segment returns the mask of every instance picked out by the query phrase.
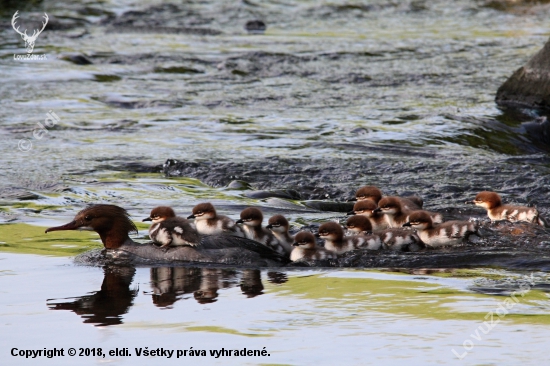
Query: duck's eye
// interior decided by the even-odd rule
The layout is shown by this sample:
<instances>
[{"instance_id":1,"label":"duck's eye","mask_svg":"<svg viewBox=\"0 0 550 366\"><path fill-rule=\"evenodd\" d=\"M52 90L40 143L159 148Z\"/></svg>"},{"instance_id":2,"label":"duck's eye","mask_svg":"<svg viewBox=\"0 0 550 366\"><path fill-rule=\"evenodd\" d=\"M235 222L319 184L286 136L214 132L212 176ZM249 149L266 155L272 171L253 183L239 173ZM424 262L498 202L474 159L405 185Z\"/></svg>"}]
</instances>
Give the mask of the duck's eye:
<instances>
[{"instance_id":1,"label":"duck's eye","mask_svg":"<svg viewBox=\"0 0 550 366\"><path fill-rule=\"evenodd\" d=\"M277 223L275 223L271 225L274 227L280 227L281 225Z\"/></svg>"},{"instance_id":2,"label":"duck's eye","mask_svg":"<svg viewBox=\"0 0 550 366\"><path fill-rule=\"evenodd\" d=\"M197 214L198 215L203 215L203 212L202 211L198 211Z\"/></svg>"},{"instance_id":3,"label":"duck's eye","mask_svg":"<svg viewBox=\"0 0 550 366\"><path fill-rule=\"evenodd\" d=\"M87 221L90 221L92 218L92 216L90 215L86 215L84 219Z\"/></svg>"}]
</instances>

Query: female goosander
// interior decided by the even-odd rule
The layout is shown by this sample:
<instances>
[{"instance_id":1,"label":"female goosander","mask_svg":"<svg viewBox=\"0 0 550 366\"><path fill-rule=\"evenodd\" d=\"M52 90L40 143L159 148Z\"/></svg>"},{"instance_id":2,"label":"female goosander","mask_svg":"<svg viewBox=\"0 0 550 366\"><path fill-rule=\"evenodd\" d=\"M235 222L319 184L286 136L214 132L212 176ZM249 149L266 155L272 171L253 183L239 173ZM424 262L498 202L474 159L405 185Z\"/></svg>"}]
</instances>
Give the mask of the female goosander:
<instances>
[{"instance_id":1,"label":"female goosander","mask_svg":"<svg viewBox=\"0 0 550 366\"><path fill-rule=\"evenodd\" d=\"M356 201L370 200L374 201L377 205L382 198L382 193L378 187L372 186L365 186L360 188L356 191L355 198ZM422 209L423 205L423 199L417 196L401 197L394 196L399 200L405 209L412 210L418 210Z\"/></svg>"},{"instance_id":2,"label":"female goosander","mask_svg":"<svg viewBox=\"0 0 550 366\"><path fill-rule=\"evenodd\" d=\"M241 218L236 222L243 225L242 227L246 238L257 241L278 252L278 253L285 254L288 252L282 244L277 239L271 231L262 227L263 215L262 211L260 209L253 207L249 207L242 211L240 215Z\"/></svg>"},{"instance_id":3,"label":"female goosander","mask_svg":"<svg viewBox=\"0 0 550 366\"><path fill-rule=\"evenodd\" d=\"M338 254L357 249L363 249L378 250L383 245L379 237L375 235L368 235L344 236L344 231L340 224L333 222L329 222L321 225L318 232L319 237L325 240L325 249L332 251Z\"/></svg>"},{"instance_id":4,"label":"female goosander","mask_svg":"<svg viewBox=\"0 0 550 366\"><path fill-rule=\"evenodd\" d=\"M361 200L355 203L352 211L348 212L347 215L358 215L365 216L369 220L373 230L377 231L382 230L389 228L389 225L383 213L376 211L378 207L376 203L369 199Z\"/></svg>"},{"instance_id":5,"label":"female goosander","mask_svg":"<svg viewBox=\"0 0 550 366\"><path fill-rule=\"evenodd\" d=\"M540 217L537 209L533 207L507 205L503 205L500 197L497 193L489 191L484 191L477 194L473 202L475 205L483 207L487 210L488 216L491 220L507 220L512 222L521 221L533 223L544 227L546 226L544 220Z\"/></svg>"},{"instance_id":6,"label":"female goosander","mask_svg":"<svg viewBox=\"0 0 550 366\"><path fill-rule=\"evenodd\" d=\"M333 252L321 247L316 246L316 241L314 236L311 232L302 231L295 236L295 240L293 244L294 248L291 253L290 258L291 261L296 261L301 259L310 260L316 260L331 259L336 258L336 254Z\"/></svg>"},{"instance_id":7,"label":"female goosander","mask_svg":"<svg viewBox=\"0 0 550 366\"><path fill-rule=\"evenodd\" d=\"M188 231L182 233L186 241L195 245L185 245L161 249L153 244L138 244L130 239L128 233L137 230L126 210L118 206L105 204L96 204L88 207L79 212L71 222L61 226L48 228L45 233L60 230L74 230L87 228L96 231L100 236L108 255L112 258L133 262L144 263L172 262L176 261L214 263L236 265L271 266L279 266L289 260L258 242L226 234L199 236L190 226Z\"/></svg>"},{"instance_id":8,"label":"female goosander","mask_svg":"<svg viewBox=\"0 0 550 366\"><path fill-rule=\"evenodd\" d=\"M199 235L190 221L180 217L177 217L174 211L171 207L163 206L159 206L152 210L149 217L142 220L143 222L148 221L152 221L153 225L150 226L149 231L150 238L155 244L159 244L163 248L170 246L175 246L188 245L193 246L200 241L199 239Z\"/></svg>"},{"instance_id":9,"label":"female goosander","mask_svg":"<svg viewBox=\"0 0 550 366\"><path fill-rule=\"evenodd\" d=\"M408 221L408 217L413 211L405 209L398 198L393 196L388 196L381 199L378 205L379 207L373 212L382 212L385 216L387 221L390 228L398 228L403 226ZM434 223L439 223L443 222L443 216L438 213L434 213L428 212Z\"/></svg>"},{"instance_id":10,"label":"female goosander","mask_svg":"<svg viewBox=\"0 0 550 366\"><path fill-rule=\"evenodd\" d=\"M408 222L402 226L408 226L416 229L419 236L423 243L431 247L448 246L462 243L469 235L477 232L477 227L474 222L464 221L450 221L434 226L433 224L431 215L425 211L416 211L410 214Z\"/></svg>"},{"instance_id":11,"label":"female goosander","mask_svg":"<svg viewBox=\"0 0 550 366\"><path fill-rule=\"evenodd\" d=\"M284 247L288 255L292 251L292 247L294 242L294 237L289 234L289 223L287 219L282 215L273 215L268 221L267 229L271 230L273 234L281 245Z\"/></svg>"},{"instance_id":12,"label":"female goosander","mask_svg":"<svg viewBox=\"0 0 550 366\"><path fill-rule=\"evenodd\" d=\"M202 203L193 207L191 215L186 218L191 219L195 219L195 223L198 233L204 235L209 235L227 233L238 236L244 237L244 233L242 230L233 220L226 216L217 214L216 210L211 203Z\"/></svg>"},{"instance_id":13,"label":"female goosander","mask_svg":"<svg viewBox=\"0 0 550 366\"><path fill-rule=\"evenodd\" d=\"M412 251L416 251L423 247L420 238L414 232L400 228L391 228L385 230L379 231L372 234L379 236L383 244L383 248L392 250L403 251L407 250ZM358 234L370 234L372 230L371 224L367 217L359 215L349 217L346 223L346 228L351 231Z\"/></svg>"}]
</instances>

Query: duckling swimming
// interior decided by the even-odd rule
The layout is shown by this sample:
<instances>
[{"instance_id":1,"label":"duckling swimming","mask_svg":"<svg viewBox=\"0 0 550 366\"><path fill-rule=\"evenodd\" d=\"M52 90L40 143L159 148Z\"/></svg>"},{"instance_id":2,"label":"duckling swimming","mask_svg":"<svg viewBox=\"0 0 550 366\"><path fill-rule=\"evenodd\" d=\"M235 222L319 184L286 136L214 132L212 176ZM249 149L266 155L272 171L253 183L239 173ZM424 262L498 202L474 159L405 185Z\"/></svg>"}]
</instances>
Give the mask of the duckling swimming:
<instances>
[{"instance_id":1,"label":"duckling swimming","mask_svg":"<svg viewBox=\"0 0 550 366\"><path fill-rule=\"evenodd\" d=\"M376 232L372 235L377 235L381 239L384 249L389 249L399 251L416 251L423 247L423 245L418 235L410 230L407 230L399 228L392 228ZM351 231L360 234L370 234L372 230L372 227L369 220L365 216L358 215L348 218L346 224L346 228Z\"/></svg>"},{"instance_id":2,"label":"duckling swimming","mask_svg":"<svg viewBox=\"0 0 550 366\"><path fill-rule=\"evenodd\" d=\"M236 222L239 224L243 224L242 228L246 238L257 241L282 254L286 254L288 252L285 248L277 239L271 231L262 227L263 215L262 211L260 209L253 207L249 207L242 211L240 215L241 218Z\"/></svg>"},{"instance_id":3,"label":"duckling swimming","mask_svg":"<svg viewBox=\"0 0 550 366\"><path fill-rule=\"evenodd\" d=\"M464 221L450 221L442 223L438 225L434 225L431 217L429 213L425 211L414 211L409 217L409 221L402 226L408 226L416 229L418 235L424 244L431 247L448 246L456 245L461 243L468 238L468 236L477 232L477 226L474 222Z\"/></svg>"},{"instance_id":4,"label":"duckling swimming","mask_svg":"<svg viewBox=\"0 0 550 366\"><path fill-rule=\"evenodd\" d=\"M368 235L344 236L344 231L340 224L333 222L328 222L323 224L319 228L319 237L325 240L325 249L332 251L338 254L357 249L363 249L378 250L383 245L379 237L375 235Z\"/></svg>"},{"instance_id":5,"label":"duckling swimming","mask_svg":"<svg viewBox=\"0 0 550 366\"><path fill-rule=\"evenodd\" d=\"M473 202L475 205L483 207L487 210L488 216L491 220L505 220L513 222L520 221L529 222L545 227L547 226L542 218L541 218L537 209L533 207L506 205L502 204L501 198L497 193L489 191L484 191L477 194Z\"/></svg>"},{"instance_id":6,"label":"duckling swimming","mask_svg":"<svg viewBox=\"0 0 550 366\"><path fill-rule=\"evenodd\" d=\"M289 223L287 219L282 215L273 215L268 221L267 229L271 230L273 234L281 245L284 247L289 255L292 250L292 246L295 241L293 236L289 234Z\"/></svg>"},{"instance_id":7,"label":"duckling swimming","mask_svg":"<svg viewBox=\"0 0 550 366\"><path fill-rule=\"evenodd\" d=\"M291 261L296 261L301 259L310 260L318 260L331 259L336 258L336 254L333 252L321 247L316 246L316 241L314 236L311 232L302 231L295 236L295 240L293 244L294 248L291 253L290 258Z\"/></svg>"}]
</instances>

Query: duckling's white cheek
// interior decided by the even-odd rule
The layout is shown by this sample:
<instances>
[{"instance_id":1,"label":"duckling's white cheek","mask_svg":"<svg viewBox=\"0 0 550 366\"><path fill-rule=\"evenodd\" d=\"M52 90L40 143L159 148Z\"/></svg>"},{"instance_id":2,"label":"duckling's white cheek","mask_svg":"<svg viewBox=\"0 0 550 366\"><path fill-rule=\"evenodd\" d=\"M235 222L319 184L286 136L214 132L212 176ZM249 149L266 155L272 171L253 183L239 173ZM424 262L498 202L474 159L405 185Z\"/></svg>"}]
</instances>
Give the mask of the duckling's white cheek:
<instances>
[{"instance_id":1,"label":"duckling's white cheek","mask_svg":"<svg viewBox=\"0 0 550 366\"><path fill-rule=\"evenodd\" d=\"M78 229L78 230L85 231L93 231L95 230L91 227L87 226L83 226L79 228Z\"/></svg>"}]
</instances>

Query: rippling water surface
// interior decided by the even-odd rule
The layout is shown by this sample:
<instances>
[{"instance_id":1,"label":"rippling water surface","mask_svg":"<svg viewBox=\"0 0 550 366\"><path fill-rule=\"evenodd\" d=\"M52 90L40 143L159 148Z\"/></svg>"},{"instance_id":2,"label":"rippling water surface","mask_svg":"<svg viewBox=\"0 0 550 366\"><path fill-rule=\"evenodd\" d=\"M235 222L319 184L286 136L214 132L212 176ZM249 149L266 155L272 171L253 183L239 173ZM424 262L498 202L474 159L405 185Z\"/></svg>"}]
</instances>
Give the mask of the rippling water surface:
<instances>
[{"instance_id":1,"label":"rippling water surface","mask_svg":"<svg viewBox=\"0 0 550 366\"><path fill-rule=\"evenodd\" d=\"M378 184L386 194L417 193L423 196L427 207L457 218L484 217L483 212L462 204L483 189L497 190L509 201L536 205L544 216L550 217L550 160L547 145L528 133L522 122L535 120L541 112L500 109L493 102L497 88L548 40L550 8L543 4L500 6L506 1L368 1L178 2L122 1L55 1L6 2L0 10L0 162L0 260L2 344L0 359L16 365L34 362L8 356L11 348L69 347L203 349L238 348L267 349L272 356L246 359L198 357L199 363L306 364L372 364L419 360L427 364L453 363L473 343L463 362L470 364L539 364L548 336L548 280L544 272L535 272L529 291L489 333L477 337L476 328L532 273L502 269L445 270L437 273L326 270L282 270L278 272L211 268L98 268L73 265L71 256L101 245L94 234L84 232L43 235L44 226L63 224L88 203L113 203L127 208L137 222L154 206L166 203L185 216L196 203L211 200L222 213L235 217L248 205L260 205L267 215L283 212L295 226L343 218L339 204L363 184ZM14 11L22 13L19 22L30 29L46 11L51 19L36 43L34 54L47 54L47 61L21 62L13 57L25 53L22 40L9 25ZM492 245L519 243L534 247L542 264L550 241L549 232L525 230L523 234L502 231L502 239L485 239ZM267 22L266 34L247 34L243 24L256 18ZM101 363L109 358L64 358L49 360L52 364ZM61 121L35 137L33 133L51 110ZM113 357L113 363L147 363L151 358ZM529 258L525 268L549 269ZM148 228L139 224L141 239Z\"/></svg>"}]
</instances>

